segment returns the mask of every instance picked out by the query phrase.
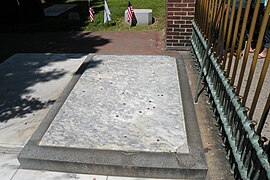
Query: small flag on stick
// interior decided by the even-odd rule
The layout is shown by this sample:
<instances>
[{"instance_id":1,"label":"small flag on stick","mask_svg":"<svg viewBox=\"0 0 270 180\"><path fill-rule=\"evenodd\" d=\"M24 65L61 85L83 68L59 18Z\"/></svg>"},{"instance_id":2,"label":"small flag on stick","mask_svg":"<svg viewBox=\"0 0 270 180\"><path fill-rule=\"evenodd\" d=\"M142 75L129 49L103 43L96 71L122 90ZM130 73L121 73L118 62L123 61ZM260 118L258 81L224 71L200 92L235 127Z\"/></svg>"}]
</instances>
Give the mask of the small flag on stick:
<instances>
[{"instance_id":1,"label":"small flag on stick","mask_svg":"<svg viewBox=\"0 0 270 180\"><path fill-rule=\"evenodd\" d=\"M93 23L94 21L94 10L91 6L90 4L90 0L89 0L88 7L89 5L89 10L90 22Z\"/></svg>"},{"instance_id":2,"label":"small flag on stick","mask_svg":"<svg viewBox=\"0 0 270 180\"><path fill-rule=\"evenodd\" d=\"M128 5L128 10L127 8L128 12L127 15L128 13L128 19L127 19L129 23L130 19L131 21L134 13L134 12L132 8L132 6L129 0Z\"/></svg>"},{"instance_id":3,"label":"small flag on stick","mask_svg":"<svg viewBox=\"0 0 270 180\"><path fill-rule=\"evenodd\" d=\"M104 0L104 24L108 22L109 21L111 21L111 14L107 4L106 0Z\"/></svg>"}]
</instances>

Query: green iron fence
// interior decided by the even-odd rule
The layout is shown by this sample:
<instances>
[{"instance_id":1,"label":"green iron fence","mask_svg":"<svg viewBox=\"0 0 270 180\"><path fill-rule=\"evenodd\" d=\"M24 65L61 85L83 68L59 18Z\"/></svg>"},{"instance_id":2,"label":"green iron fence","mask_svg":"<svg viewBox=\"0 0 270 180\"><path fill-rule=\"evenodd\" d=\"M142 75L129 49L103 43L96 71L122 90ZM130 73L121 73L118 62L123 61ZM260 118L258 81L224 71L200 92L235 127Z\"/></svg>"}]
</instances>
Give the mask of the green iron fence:
<instances>
[{"instance_id":1,"label":"green iron fence","mask_svg":"<svg viewBox=\"0 0 270 180\"><path fill-rule=\"evenodd\" d=\"M228 159L231 165L231 170L234 175L235 179L270 179L270 167L269 163L270 151L270 144L268 139L270 139L270 117L269 113L270 101L270 69L269 65L270 57L270 48L264 49L267 53L266 57L261 59L259 55L265 45L267 48L267 33L270 32L269 23L270 3L262 3L261 0L197 0L195 16L193 23L192 47L199 70L199 76L196 90L195 101L198 100L199 85L203 82L207 91L220 131L227 154L226 158Z\"/></svg>"}]
</instances>

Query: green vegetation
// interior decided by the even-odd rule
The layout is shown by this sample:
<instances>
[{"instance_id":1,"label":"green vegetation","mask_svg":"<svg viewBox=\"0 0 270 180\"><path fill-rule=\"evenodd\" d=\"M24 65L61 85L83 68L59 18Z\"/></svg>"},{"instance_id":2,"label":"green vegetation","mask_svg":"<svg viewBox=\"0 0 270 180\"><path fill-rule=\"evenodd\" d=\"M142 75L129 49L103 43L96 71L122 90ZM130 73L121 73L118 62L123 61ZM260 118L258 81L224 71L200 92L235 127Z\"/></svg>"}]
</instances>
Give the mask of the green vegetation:
<instances>
[{"instance_id":1,"label":"green vegetation","mask_svg":"<svg viewBox=\"0 0 270 180\"><path fill-rule=\"evenodd\" d=\"M18 19L21 19L21 23L11 23L7 25L0 25L0 32L39 32L62 31L72 31L70 30L79 31L106 31L129 30L148 30L155 29L160 30L164 28L165 24L165 0L131 0L132 5L134 9L152 9L153 13L154 23L148 26L136 26L130 27L124 23L124 13L127 8L128 0L106 0L111 13L111 19L113 20L106 24L103 23L104 11L104 0L91 0L91 4L94 9L95 13L95 19L94 23L90 23L89 17L88 6L88 0L42 0L44 8L48 7L53 4L60 3L74 3L78 5L78 6L71 10L63 14L58 17L46 17L44 21L36 23L25 23L22 17L18 17ZM68 18L70 12L76 12L79 14L81 21L70 21Z\"/></svg>"},{"instance_id":2,"label":"green vegetation","mask_svg":"<svg viewBox=\"0 0 270 180\"><path fill-rule=\"evenodd\" d=\"M151 9L153 10L154 24L153 24L149 26L138 26L130 27L125 24L124 19L124 13L127 8L127 6L128 0L107 0L107 3L110 10L111 14L112 21L110 22L106 25L103 24L104 8L103 4L104 6L103 0L93 0L92 5L95 11L95 22L93 23L88 22L88 23L84 28L91 31L95 30L125 30L132 29L136 30L155 29L163 29L165 24L165 0L131 0L132 5L134 10L135 9Z\"/></svg>"}]
</instances>

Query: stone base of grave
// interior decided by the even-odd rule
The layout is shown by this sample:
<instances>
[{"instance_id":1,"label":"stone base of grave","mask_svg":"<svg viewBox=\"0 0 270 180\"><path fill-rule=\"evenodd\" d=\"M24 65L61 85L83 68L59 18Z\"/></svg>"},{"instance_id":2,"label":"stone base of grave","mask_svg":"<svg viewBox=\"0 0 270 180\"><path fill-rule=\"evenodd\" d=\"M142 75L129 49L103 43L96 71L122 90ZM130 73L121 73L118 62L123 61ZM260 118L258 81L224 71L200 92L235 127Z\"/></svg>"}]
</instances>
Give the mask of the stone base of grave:
<instances>
[{"instance_id":1,"label":"stone base of grave","mask_svg":"<svg viewBox=\"0 0 270 180\"><path fill-rule=\"evenodd\" d=\"M192 179L205 178L207 170L192 98L190 93L184 65L182 60L167 56L137 56L97 55L89 55L74 77L67 86L60 97L44 119L18 157L22 168L93 174L142 177Z\"/></svg>"}]
</instances>

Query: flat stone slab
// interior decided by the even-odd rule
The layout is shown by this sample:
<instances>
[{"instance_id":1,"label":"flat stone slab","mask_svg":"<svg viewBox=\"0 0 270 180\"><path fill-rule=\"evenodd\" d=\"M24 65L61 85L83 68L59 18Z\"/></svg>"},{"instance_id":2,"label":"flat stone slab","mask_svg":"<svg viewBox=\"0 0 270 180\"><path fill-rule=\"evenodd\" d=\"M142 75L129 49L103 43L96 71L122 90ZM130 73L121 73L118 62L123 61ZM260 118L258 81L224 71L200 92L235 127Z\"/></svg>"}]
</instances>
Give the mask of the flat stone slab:
<instances>
[{"instance_id":1,"label":"flat stone slab","mask_svg":"<svg viewBox=\"0 0 270 180\"><path fill-rule=\"evenodd\" d=\"M174 58L168 57L151 58L150 56L95 56L83 74L40 142L40 146L72 147L77 148L134 151L167 152L174 152L189 153L188 148L180 90L177 74L176 62ZM95 68L90 67L96 64Z\"/></svg>"},{"instance_id":2,"label":"flat stone slab","mask_svg":"<svg viewBox=\"0 0 270 180\"><path fill-rule=\"evenodd\" d=\"M40 179L40 177L33 178L29 173L25 176L17 175L20 164L17 158L19 153L50 109L58 98L74 74L85 60L86 56L85 54L36 53L18 53L13 55L0 64L0 135L0 168L1 180L22 179Z\"/></svg>"},{"instance_id":3,"label":"flat stone slab","mask_svg":"<svg viewBox=\"0 0 270 180\"><path fill-rule=\"evenodd\" d=\"M13 152L9 154L6 153L8 152L1 152L3 150L0 150L0 166L1 179L8 180L12 179L12 178L17 171L20 165L17 159L16 158L18 154L18 153Z\"/></svg>"},{"instance_id":4,"label":"flat stone slab","mask_svg":"<svg viewBox=\"0 0 270 180\"><path fill-rule=\"evenodd\" d=\"M54 17L58 16L67 11L77 6L77 4L55 4L51 6L44 9L44 12L45 16L50 17Z\"/></svg>"},{"instance_id":5,"label":"flat stone slab","mask_svg":"<svg viewBox=\"0 0 270 180\"><path fill-rule=\"evenodd\" d=\"M177 178L181 179L196 178L204 178L207 171L194 108L185 73L183 62L178 59L169 56L95 55L89 55L69 83L55 104L21 152L18 157L22 168L29 169L49 170L76 173L158 178Z\"/></svg>"}]
</instances>

